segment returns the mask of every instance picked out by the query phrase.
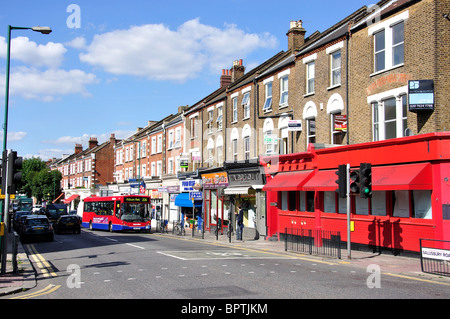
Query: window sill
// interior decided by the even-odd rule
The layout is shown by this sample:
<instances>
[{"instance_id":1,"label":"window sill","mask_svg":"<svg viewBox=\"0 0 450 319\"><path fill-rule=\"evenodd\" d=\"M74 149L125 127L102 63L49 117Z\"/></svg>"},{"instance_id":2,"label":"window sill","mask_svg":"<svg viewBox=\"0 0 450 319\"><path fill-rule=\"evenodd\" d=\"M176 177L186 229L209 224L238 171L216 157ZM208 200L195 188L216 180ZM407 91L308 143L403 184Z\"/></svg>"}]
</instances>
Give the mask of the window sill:
<instances>
[{"instance_id":1,"label":"window sill","mask_svg":"<svg viewBox=\"0 0 450 319\"><path fill-rule=\"evenodd\" d=\"M396 65L389 68L378 71L373 73L369 75L371 77L387 72L404 66L404 63L398 65Z\"/></svg>"},{"instance_id":2,"label":"window sill","mask_svg":"<svg viewBox=\"0 0 450 319\"><path fill-rule=\"evenodd\" d=\"M304 97L304 98L315 95L315 92L310 92L312 93L308 93L302 96Z\"/></svg>"},{"instance_id":3,"label":"window sill","mask_svg":"<svg viewBox=\"0 0 450 319\"><path fill-rule=\"evenodd\" d=\"M341 87L342 84L340 84L342 83L331 86L327 88L328 91Z\"/></svg>"}]
</instances>

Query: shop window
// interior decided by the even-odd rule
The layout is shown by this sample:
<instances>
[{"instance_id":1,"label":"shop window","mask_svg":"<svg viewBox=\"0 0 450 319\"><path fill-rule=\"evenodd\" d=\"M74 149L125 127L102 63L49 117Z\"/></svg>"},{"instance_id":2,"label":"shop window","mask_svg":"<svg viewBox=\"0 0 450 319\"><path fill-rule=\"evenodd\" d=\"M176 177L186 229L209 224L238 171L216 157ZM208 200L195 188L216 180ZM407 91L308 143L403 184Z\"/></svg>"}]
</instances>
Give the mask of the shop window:
<instances>
[{"instance_id":1,"label":"shop window","mask_svg":"<svg viewBox=\"0 0 450 319\"><path fill-rule=\"evenodd\" d=\"M378 216L385 216L387 215L386 196L386 192L382 191L378 191L380 192L373 192L372 195L371 205L372 203L371 211L371 215Z\"/></svg>"},{"instance_id":2,"label":"shop window","mask_svg":"<svg viewBox=\"0 0 450 319\"><path fill-rule=\"evenodd\" d=\"M291 211L296 211L297 207L297 198L296 196L297 192L293 191L289 191L288 194L288 210Z\"/></svg>"},{"instance_id":3,"label":"shop window","mask_svg":"<svg viewBox=\"0 0 450 319\"><path fill-rule=\"evenodd\" d=\"M303 192L305 191L300 191L299 194L300 199L299 202L300 203L299 210L305 212L315 212L314 199L315 192L313 191Z\"/></svg>"},{"instance_id":4,"label":"shop window","mask_svg":"<svg viewBox=\"0 0 450 319\"><path fill-rule=\"evenodd\" d=\"M425 191L412 191L412 202L413 208L412 210L413 214L413 218L428 219L432 219L432 214L431 195L431 191L427 190L423 190Z\"/></svg>"},{"instance_id":5,"label":"shop window","mask_svg":"<svg viewBox=\"0 0 450 319\"><path fill-rule=\"evenodd\" d=\"M355 214L358 215L368 215L369 213L369 201L366 199L356 196L355 199Z\"/></svg>"},{"instance_id":6,"label":"shop window","mask_svg":"<svg viewBox=\"0 0 450 319\"><path fill-rule=\"evenodd\" d=\"M288 210L288 192L284 191L282 192L281 193L281 210L286 211Z\"/></svg>"},{"instance_id":7,"label":"shop window","mask_svg":"<svg viewBox=\"0 0 450 319\"><path fill-rule=\"evenodd\" d=\"M323 201L324 205L323 210L325 213L336 213L336 193L334 192L323 192Z\"/></svg>"},{"instance_id":8,"label":"shop window","mask_svg":"<svg viewBox=\"0 0 450 319\"><path fill-rule=\"evenodd\" d=\"M402 217L409 218L410 216L409 194L409 191L396 191L392 192L393 199L392 197L393 204L393 216L396 217Z\"/></svg>"}]
</instances>

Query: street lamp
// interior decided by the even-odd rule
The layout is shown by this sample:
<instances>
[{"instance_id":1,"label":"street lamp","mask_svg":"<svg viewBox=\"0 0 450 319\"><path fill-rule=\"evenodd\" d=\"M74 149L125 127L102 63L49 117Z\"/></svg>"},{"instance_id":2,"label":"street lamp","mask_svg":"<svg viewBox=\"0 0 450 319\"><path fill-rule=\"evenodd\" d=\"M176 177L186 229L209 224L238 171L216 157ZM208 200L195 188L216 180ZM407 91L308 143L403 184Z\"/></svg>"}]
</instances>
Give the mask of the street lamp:
<instances>
[{"instance_id":1,"label":"street lamp","mask_svg":"<svg viewBox=\"0 0 450 319\"><path fill-rule=\"evenodd\" d=\"M7 137L8 115L9 93L10 69L10 58L11 36L11 30L30 30L44 34L49 34L53 31L48 27L42 27L38 26L29 28L30 27L15 27L8 25L7 55L6 58L7 62L6 69L5 104L4 123L3 130L4 128L3 145L3 151L6 151L7 145ZM1 274L5 274L6 270L7 239L7 235L6 233L9 225L9 196L6 184L4 192L5 194L3 220L5 224L5 232L1 240ZM3 202L0 202L0 211L3 211ZM1 164L6 166L6 163Z\"/></svg>"},{"instance_id":2,"label":"street lamp","mask_svg":"<svg viewBox=\"0 0 450 319\"><path fill-rule=\"evenodd\" d=\"M4 128L3 145L3 149L5 152L7 145L7 136L8 116L9 94L10 67L10 58L11 36L11 30L30 30L44 34L50 34L53 30L49 27L42 27L38 26L32 27L16 27L9 25L8 27L7 58L6 56L7 61L6 72L5 107L4 125L3 130Z\"/></svg>"}]
</instances>

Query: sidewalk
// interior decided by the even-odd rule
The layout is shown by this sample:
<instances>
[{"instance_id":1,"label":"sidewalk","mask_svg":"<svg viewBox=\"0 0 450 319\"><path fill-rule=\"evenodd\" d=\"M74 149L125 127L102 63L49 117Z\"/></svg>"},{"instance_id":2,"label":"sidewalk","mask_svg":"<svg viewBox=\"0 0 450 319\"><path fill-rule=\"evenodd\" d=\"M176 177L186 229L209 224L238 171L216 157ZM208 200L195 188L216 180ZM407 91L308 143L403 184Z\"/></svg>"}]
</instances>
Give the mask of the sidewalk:
<instances>
[{"instance_id":1,"label":"sidewalk","mask_svg":"<svg viewBox=\"0 0 450 319\"><path fill-rule=\"evenodd\" d=\"M10 233L8 233L8 238L7 242L8 250L6 267L6 271L5 275L0 275L0 296L11 294L25 290L30 289L36 286L35 272L23 247L19 240L18 246L17 263L18 267L18 271L15 273L13 273L12 253L13 245L13 232Z\"/></svg>"}]
</instances>

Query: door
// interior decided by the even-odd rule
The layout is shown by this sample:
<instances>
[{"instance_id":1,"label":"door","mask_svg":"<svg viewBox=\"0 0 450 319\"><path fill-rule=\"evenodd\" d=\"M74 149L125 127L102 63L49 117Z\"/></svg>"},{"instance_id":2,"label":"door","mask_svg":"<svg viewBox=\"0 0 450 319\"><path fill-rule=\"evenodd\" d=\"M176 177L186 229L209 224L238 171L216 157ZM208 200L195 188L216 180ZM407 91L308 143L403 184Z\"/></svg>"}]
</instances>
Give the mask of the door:
<instances>
[{"instance_id":1,"label":"door","mask_svg":"<svg viewBox=\"0 0 450 319\"><path fill-rule=\"evenodd\" d=\"M267 236L267 232L266 213L266 201L265 192L258 192L256 193L257 199L257 229L260 236Z\"/></svg>"}]
</instances>

